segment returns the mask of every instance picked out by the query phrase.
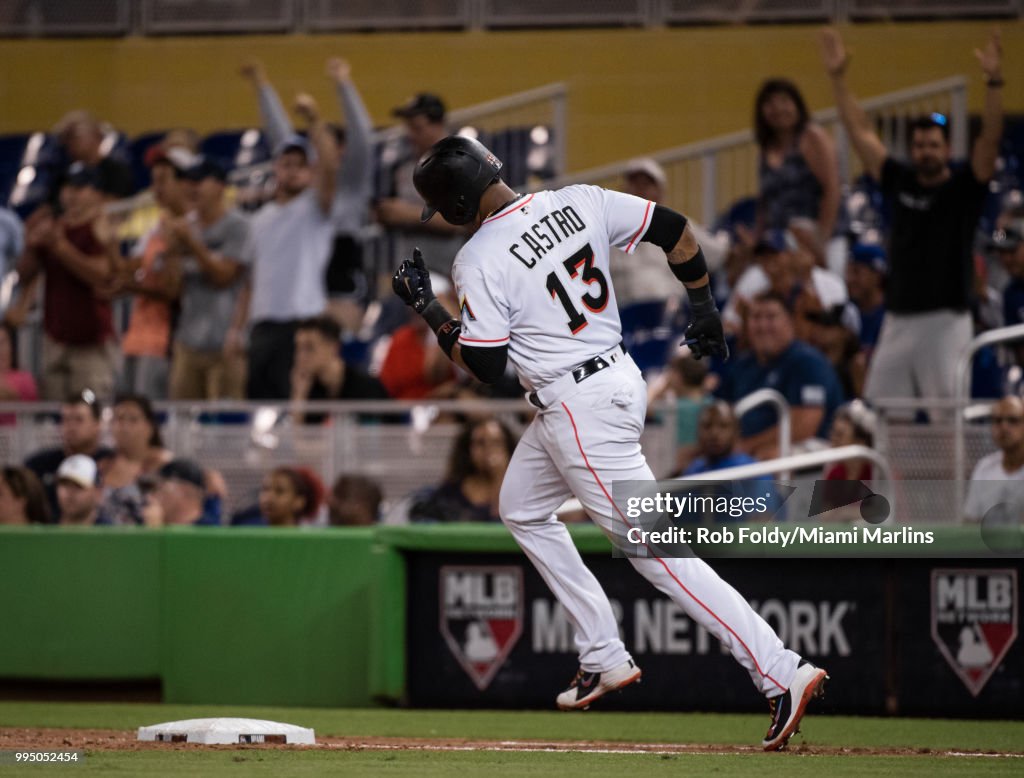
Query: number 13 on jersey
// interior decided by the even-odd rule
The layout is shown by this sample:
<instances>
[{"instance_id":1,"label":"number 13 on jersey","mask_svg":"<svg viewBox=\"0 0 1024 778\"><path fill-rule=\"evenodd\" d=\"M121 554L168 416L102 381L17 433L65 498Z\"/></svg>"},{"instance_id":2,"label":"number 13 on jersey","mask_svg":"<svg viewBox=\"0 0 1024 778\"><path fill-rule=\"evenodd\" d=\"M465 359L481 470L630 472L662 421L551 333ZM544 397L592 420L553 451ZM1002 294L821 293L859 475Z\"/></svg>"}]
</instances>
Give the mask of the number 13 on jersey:
<instances>
[{"instance_id":1,"label":"number 13 on jersey","mask_svg":"<svg viewBox=\"0 0 1024 778\"><path fill-rule=\"evenodd\" d=\"M606 277L600 269L594 266L594 253L589 243L562 262L571 279L579 277L590 289L579 298L585 308L594 313L601 313L609 302L609 289ZM559 279L553 270L546 278L546 287L552 298L559 301L568 317L567 326L574 336L588 325L585 313L577 309L572 296Z\"/></svg>"}]
</instances>

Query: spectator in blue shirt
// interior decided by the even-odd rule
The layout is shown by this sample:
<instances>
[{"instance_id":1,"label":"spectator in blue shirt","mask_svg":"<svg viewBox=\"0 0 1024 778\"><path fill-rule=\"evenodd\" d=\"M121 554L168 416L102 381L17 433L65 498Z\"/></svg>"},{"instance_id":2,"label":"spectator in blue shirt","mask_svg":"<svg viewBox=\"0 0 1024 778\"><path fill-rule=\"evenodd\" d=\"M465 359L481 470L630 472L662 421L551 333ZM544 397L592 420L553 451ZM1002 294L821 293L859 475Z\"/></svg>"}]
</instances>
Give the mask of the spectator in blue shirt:
<instances>
[{"instance_id":1,"label":"spectator in blue shirt","mask_svg":"<svg viewBox=\"0 0 1024 778\"><path fill-rule=\"evenodd\" d=\"M1021 323L1024 319L1024 216L1009 220L1004 226L993 233L990 246L997 252L999 260L1011 278L1003 293L1003 304L1004 322L1007 326Z\"/></svg>"},{"instance_id":2,"label":"spectator in blue shirt","mask_svg":"<svg viewBox=\"0 0 1024 778\"><path fill-rule=\"evenodd\" d=\"M739 423L730 405L723 400L715 400L702 409L698 423L698 456L684 472L683 477L700 481L700 474L755 463L754 457L737 449L739 438ZM766 514L754 512L741 516L714 514L714 521L765 520L772 517L781 518L777 513L784 500L779 498L774 489L771 476L764 475L737 481L723 482L705 493L728 496L756 498L767 495L771 511Z\"/></svg>"},{"instance_id":3,"label":"spectator in blue shirt","mask_svg":"<svg viewBox=\"0 0 1024 778\"><path fill-rule=\"evenodd\" d=\"M884 288L887 266L885 251L881 246L857 243L851 247L846 268L846 283L850 299L858 310L860 317L860 341L862 349L869 354L878 341L882 323L885 313L885 301Z\"/></svg>"},{"instance_id":4,"label":"spectator in blue shirt","mask_svg":"<svg viewBox=\"0 0 1024 778\"><path fill-rule=\"evenodd\" d=\"M795 338L792 314L779 294L769 291L756 296L750 308L748 330L751 352L739 358L724 375L716 394L721 398L733 403L758 389L768 387L780 392L791 407L792 441L794 445L826 438L832 415L843 399L841 386L834 370L823 355L811 346ZM775 410L763 405L744 415L741 421L741 437L739 448L758 459L769 459L778 456L778 422Z\"/></svg>"},{"instance_id":5,"label":"spectator in blue shirt","mask_svg":"<svg viewBox=\"0 0 1024 778\"><path fill-rule=\"evenodd\" d=\"M736 448L739 438L739 424L729 403L723 400L716 400L704 406L699 415L697 427L697 457L683 472L684 478L704 473L753 463L758 460ZM771 480L765 477L757 480Z\"/></svg>"}]
</instances>

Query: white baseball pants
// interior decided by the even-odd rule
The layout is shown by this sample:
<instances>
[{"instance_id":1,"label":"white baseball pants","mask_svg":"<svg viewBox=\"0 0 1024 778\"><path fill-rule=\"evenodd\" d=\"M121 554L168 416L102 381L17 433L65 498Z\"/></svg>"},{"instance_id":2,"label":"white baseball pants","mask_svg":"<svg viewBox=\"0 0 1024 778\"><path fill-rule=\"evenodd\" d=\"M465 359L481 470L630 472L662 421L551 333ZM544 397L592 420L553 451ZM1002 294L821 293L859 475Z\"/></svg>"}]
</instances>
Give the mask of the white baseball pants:
<instances>
[{"instance_id":1,"label":"white baseball pants","mask_svg":"<svg viewBox=\"0 0 1024 778\"><path fill-rule=\"evenodd\" d=\"M629 659L607 596L590 570L585 566L566 529L552 512L574 494L594 521L610 536L626 520L611 500L613 480L654 480L639 443L646 412L646 388L642 375L630 358L619 353L611 366L576 384L570 376L540 393L546 409L540 411L523 436L511 460L501 490L499 511L502 519L566 611L575 628L575 640L583 670L590 672L608 671ZM628 560L650 582L679 605L695 621L720 640L748 672L758 690L770 697L782 693L791 684L800 657L783 646L782 641L741 595L699 558L632 558Z\"/></svg>"}]
</instances>

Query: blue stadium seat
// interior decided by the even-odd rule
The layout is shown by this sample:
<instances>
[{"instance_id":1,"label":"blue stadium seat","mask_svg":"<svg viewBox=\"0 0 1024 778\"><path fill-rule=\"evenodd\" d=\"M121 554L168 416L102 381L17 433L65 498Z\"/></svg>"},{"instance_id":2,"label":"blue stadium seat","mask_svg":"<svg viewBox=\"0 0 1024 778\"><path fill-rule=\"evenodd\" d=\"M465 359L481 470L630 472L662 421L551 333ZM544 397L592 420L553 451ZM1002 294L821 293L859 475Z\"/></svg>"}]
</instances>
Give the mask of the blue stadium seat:
<instances>
[{"instance_id":1,"label":"blue stadium seat","mask_svg":"<svg viewBox=\"0 0 1024 778\"><path fill-rule=\"evenodd\" d=\"M642 371L664 366L672 340L669 336L672 330L665 326L666 302L658 300L633 303L619 310L624 345Z\"/></svg>"},{"instance_id":2,"label":"blue stadium seat","mask_svg":"<svg viewBox=\"0 0 1024 778\"><path fill-rule=\"evenodd\" d=\"M666 304L662 299L632 303L620 309L620 318L623 334L629 333L641 329L653 329L662 325L665 316Z\"/></svg>"},{"instance_id":3,"label":"blue stadium seat","mask_svg":"<svg viewBox=\"0 0 1024 778\"><path fill-rule=\"evenodd\" d=\"M31 135L27 134L0 135L0 202L7 202L15 183L19 171L21 167L21 161Z\"/></svg>"},{"instance_id":4,"label":"blue stadium seat","mask_svg":"<svg viewBox=\"0 0 1024 778\"><path fill-rule=\"evenodd\" d=\"M57 171L61 170L66 164L66 158L62 149L53 136L44 135L42 143L32 154L31 139L35 133L26 136L25 143L13 142L10 150L13 154L8 163L15 169L14 176L10 182L10 190L7 195L7 202L24 218L48 197ZM32 165L35 175L23 191L17 191L17 178L22 168Z\"/></svg>"},{"instance_id":5,"label":"blue stadium seat","mask_svg":"<svg viewBox=\"0 0 1024 778\"><path fill-rule=\"evenodd\" d=\"M663 368L666 364L674 348L675 339L658 334L635 343L627 349L634 362L642 372Z\"/></svg>"}]
</instances>

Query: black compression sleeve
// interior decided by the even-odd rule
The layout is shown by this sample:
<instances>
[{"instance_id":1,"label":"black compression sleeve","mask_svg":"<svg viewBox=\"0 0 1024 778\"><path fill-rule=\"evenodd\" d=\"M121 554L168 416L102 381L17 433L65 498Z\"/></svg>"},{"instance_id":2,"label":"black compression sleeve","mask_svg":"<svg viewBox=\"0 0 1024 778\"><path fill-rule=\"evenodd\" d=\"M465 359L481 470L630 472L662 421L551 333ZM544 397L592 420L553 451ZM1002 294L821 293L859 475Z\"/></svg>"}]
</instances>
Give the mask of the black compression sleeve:
<instances>
[{"instance_id":1,"label":"black compression sleeve","mask_svg":"<svg viewBox=\"0 0 1024 778\"><path fill-rule=\"evenodd\" d=\"M676 246L687 224L686 216L660 205L655 205L650 224L641 240L658 246L668 253Z\"/></svg>"},{"instance_id":2,"label":"black compression sleeve","mask_svg":"<svg viewBox=\"0 0 1024 778\"><path fill-rule=\"evenodd\" d=\"M504 345L496 347L477 347L461 344L460 351L463 362L481 382L489 384L497 382L504 373L507 360L508 346Z\"/></svg>"}]
</instances>

